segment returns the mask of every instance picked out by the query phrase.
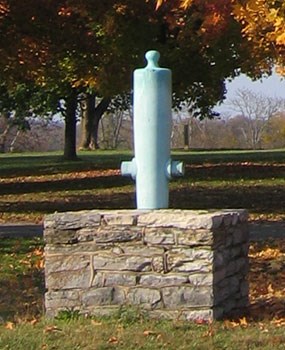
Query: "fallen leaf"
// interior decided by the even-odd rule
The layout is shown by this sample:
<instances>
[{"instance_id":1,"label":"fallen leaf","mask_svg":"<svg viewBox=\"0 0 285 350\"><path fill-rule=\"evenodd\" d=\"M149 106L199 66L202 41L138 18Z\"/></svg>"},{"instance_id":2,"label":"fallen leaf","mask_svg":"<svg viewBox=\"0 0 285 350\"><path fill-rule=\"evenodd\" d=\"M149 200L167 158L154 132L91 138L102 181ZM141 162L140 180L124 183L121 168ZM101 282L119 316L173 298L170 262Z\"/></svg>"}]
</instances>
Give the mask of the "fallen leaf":
<instances>
[{"instance_id":1,"label":"fallen leaf","mask_svg":"<svg viewBox=\"0 0 285 350\"><path fill-rule=\"evenodd\" d=\"M270 322L273 324L278 327L280 327L285 326L285 318L279 318L281 319L276 319Z\"/></svg>"},{"instance_id":2,"label":"fallen leaf","mask_svg":"<svg viewBox=\"0 0 285 350\"><path fill-rule=\"evenodd\" d=\"M101 326L102 324L102 322L99 322L95 320L91 320L91 324L95 326Z\"/></svg>"},{"instance_id":3,"label":"fallen leaf","mask_svg":"<svg viewBox=\"0 0 285 350\"><path fill-rule=\"evenodd\" d=\"M226 320L224 322L224 327L227 329L235 328L239 326L241 325L239 324L241 323L232 321Z\"/></svg>"},{"instance_id":4,"label":"fallen leaf","mask_svg":"<svg viewBox=\"0 0 285 350\"><path fill-rule=\"evenodd\" d=\"M108 343L113 344L117 344L118 342L118 338L113 336L114 337L110 337L108 340Z\"/></svg>"},{"instance_id":5,"label":"fallen leaf","mask_svg":"<svg viewBox=\"0 0 285 350\"><path fill-rule=\"evenodd\" d=\"M5 324L5 328L11 330L13 330L15 326L16 325L12 322L8 322Z\"/></svg>"},{"instance_id":6,"label":"fallen leaf","mask_svg":"<svg viewBox=\"0 0 285 350\"><path fill-rule=\"evenodd\" d=\"M44 268L44 259L41 259L39 260L34 263L34 267L40 270Z\"/></svg>"},{"instance_id":7,"label":"fallen leaf","mask_svg":"<svg viewBox=\"0 0 285 350\"><path fill-rule=\"evenodd\" d=\"M157 332L156 332L149 330L145 330L143 333L144 337L145 336L157 335Z\"/></svg>"},{"instance_id":8,"label":"fallen leaf","mask_svg":"<svg viewBox=\"0 0 285 350\"><path fill-rule=\"evenodd\" d=\"M267 288L268 293L270 294L274 294L274 290L272 286L272 284L269 284Z\"/></svg>"},{"instance_id":9,"label":"fallen leaf","mask_svg":"<svg viewBox=\"0 0 285 350\"><path fill-rule=\"evenodd\" d=\"M202 324L200 325L204 324L208 324L208 321L205 319L196 319L194 322L197 324Z\"/></svg>"},{"instance_id":10,"label":"fallen leaf","mask_svg":"<svg viewBox=\"0 0 285 350\"><path fill-rule=\"evenodd\" d=\"M43 254L43 250L38 248L37 248L33 251L33 255L38 256L42 256Z\"/></svg>"},{"instance_id":11,"label":"fallen leaf","mask_svg":"<svg viewBox=\"0 0 285 350\"><path fill-rule=\"evenodd\" d=\"M29 323L32 325L36 325L34 324L38 323L38 320L36 319L31 320Z\"/></svg>"},{"instance_id":12,"label":"fallen leaf","mask_svg":"<svg viewBox=\"0 0 285 350\"><path fill-rule=\"evenodd\" d=\"M56 332L57 331L62 331L61 329L56 326L50 325L52 326L46 326L44 330L44 333Z\"/></svg>"},{"instance_id":13,"label":"fallen leaf","mask_svg":"<svg viewBox=\"0 0 285 350\"><path fill-rule=\"evenodd\" d=\"M240 326L247 327L248 325L248 323L245 317L244 317L240 319L239 318L239 322Z\"/></svg>"}]
</instances>

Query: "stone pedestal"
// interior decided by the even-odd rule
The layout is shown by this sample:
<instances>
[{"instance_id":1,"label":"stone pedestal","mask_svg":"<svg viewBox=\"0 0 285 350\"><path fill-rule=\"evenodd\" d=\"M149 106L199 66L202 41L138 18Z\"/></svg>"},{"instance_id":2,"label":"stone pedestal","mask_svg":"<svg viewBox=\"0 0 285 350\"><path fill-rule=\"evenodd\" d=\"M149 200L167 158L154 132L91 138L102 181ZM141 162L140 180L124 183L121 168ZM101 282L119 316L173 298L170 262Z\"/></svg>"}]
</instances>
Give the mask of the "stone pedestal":
<instances>
[{"instance_id":1,"label":"stone pedestal","mask_svg":"<svg viewBox=\"0 0 285 350\"><path fill-rule=\"evenodd\" d=\"M148 311L151 317L172 319L177 318L191 320L210 320L242 315L248 304L248 242L247 213L243 210L201 211L179 210L162 210L145 211L135 210L103 211L94 210L90 211L59 213L47 216L44 223L45 251L45 274L47 291L45 297L46 312L48 316L55 316L59 310L71 309L92 315L110 314L125 305L138 306Z\"/></svg>"}]
</instances>

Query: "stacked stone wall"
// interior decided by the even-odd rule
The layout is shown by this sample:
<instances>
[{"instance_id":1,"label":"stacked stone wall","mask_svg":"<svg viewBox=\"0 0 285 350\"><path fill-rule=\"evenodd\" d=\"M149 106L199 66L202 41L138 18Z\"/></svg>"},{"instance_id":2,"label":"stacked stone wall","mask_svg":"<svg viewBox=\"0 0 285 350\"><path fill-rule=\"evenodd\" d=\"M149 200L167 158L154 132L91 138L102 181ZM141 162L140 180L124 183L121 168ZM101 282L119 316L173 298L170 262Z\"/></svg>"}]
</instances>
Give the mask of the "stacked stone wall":
<instances>
[{"instance_id":1,"label":"stacked stone wall","mask_svg":"<svg viewBox=\"0 0 285 350\"><path fill-rule=\"evenodd\" d=\"M147 311L151 317L163 318L200 319L210 320L242 314L248 303L248 243L247 214L244 210L203 212L170 209L150 211L131 210L111 211L89 211L58 213L47 216L44 223L45 251L45 266L46 288L45 301L47 316L55 316L61 309L78 310L85 314L95 315L110 314L125 305L137 306Z\"/></svg>"}]
</instances>

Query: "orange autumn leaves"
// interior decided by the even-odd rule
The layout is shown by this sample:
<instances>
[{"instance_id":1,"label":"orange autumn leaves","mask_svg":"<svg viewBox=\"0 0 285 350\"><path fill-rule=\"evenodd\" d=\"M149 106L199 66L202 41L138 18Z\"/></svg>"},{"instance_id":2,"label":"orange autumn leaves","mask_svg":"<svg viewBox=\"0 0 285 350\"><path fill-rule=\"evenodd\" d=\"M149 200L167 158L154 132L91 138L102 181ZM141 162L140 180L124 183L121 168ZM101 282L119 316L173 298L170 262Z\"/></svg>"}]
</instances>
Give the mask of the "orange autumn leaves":
<instances>
[{"instance_id":1,"label":"orange autumn leaves","mask_svg":"<svg viewBox=\"0 0 285 350\"><path fill-rule=\"evenodd\" d=\"M251 316L255 319L270 319L281 322L285 321L285 239L281 239L281 240L264 243L256 243L251 245L249 254L250 262L249 283L250 281L250 310Z\"/></svg>"},{"instance_id":2,"label":"orange autumn leaves","mask_svg":"<svg viewBox=\"0 0 285 350\"><path fill-rule=\"evenodd\" d=\"M218 34L219 30L224 30L232 19L241 25L241 33L244 37L245 41L249 43L252 56L257 62L261 71L269 71L274 63L277 67L276 69L279 74L285 75L285 62L284 58L285 48L285 2L278 0L212 0L208 1L196 0L181 0L173 4L173 8L178 7L182 8L184 11L193 10L198 7L200 12L204 5L205 9L201 31L212 33L214 36ZM170 3L169 0L157 0L157 9L165 3Z\"/></svg>"},{"instance_id":3,"label":"orange autumn leaves","mask_svg":"<svg viewBox=\"0 0 285 350\"><path fill-rule=\"evenodd\" d=\"M201 36L205 37L205 39L210 39L214 37L218 37L221 32L226 29L231 18L231 14L233 9L231 0L218 0L214 1L192 0L178 0L174 2L171 0L172 12L179 9L179 8L185 11L192 8L201 21L201 25L199 31ZM157 0L156 7L157 11L164 3L170 4L169 0Z\"/></svg>"}]
</instances>

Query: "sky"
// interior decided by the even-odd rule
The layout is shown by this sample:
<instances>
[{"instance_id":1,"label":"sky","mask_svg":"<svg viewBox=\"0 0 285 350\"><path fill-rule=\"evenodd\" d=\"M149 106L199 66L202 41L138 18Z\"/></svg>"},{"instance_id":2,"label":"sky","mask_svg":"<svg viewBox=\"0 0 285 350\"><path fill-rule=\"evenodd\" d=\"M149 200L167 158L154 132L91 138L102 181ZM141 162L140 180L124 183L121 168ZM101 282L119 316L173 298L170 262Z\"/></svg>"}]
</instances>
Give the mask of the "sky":
<instances>
[{"instance_id":1,"label":"sky","mask_svg":"<svg viewBox=\"0 0 285 350\"><path fill-rule=\"evenodd\" d=\"M222 105L216 107L215 110L221 113L226 113L229 111L229 107L227 105L228 100L235 97L235 94L238 89L247 89L252 91L256 93L261 93L264 95L271 97L285 97L285 79L282 80L280 76L273 72L273 75L267 78L263 78L262 80L252 81L250 78L243 74L236 78L231 82L227 82L226 86L227 90L226 99Z\"/></svg>"}]
</instances>

